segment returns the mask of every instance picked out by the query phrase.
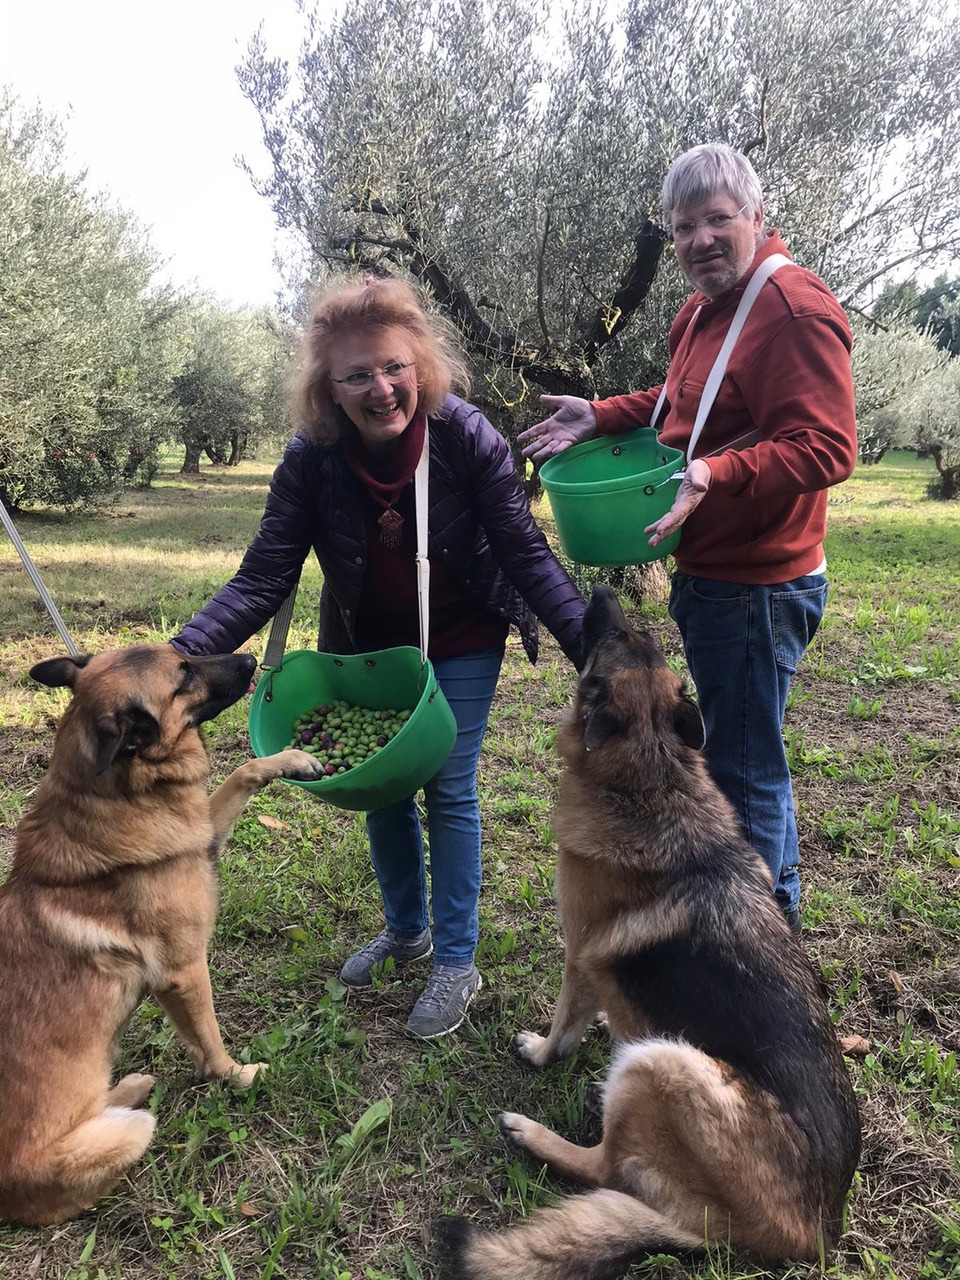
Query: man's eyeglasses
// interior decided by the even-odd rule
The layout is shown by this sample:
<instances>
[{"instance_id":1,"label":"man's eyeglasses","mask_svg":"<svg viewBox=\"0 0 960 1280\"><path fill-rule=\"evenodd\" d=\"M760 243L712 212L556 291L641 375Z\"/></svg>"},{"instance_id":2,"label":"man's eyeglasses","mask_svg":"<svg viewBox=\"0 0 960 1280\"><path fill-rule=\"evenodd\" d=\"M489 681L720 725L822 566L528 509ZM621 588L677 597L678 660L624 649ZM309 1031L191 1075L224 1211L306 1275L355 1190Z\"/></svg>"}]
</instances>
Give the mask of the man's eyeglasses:
<instances>
[{"instance_id":1,"label":"man's eyeglasses","mask_svg":"<svg viewBox=\"0 0 960 1280\"><path fill-rule=\"evenodd\" d=\"M347 392L354 393L365 392L372 386L377 375L382 374L391 384L395 385L405 380L407 370L413 368L415 362L393 362L379 369L354 371L342 378L335 378L331 377L331 381L343 386Z\"/></svg>"},{"instance_id":2,"label":"man's eyeglasses","mask_svg":"<svg viewBox=\"0 0 960 1280\"><path fill-rule=\"evenodd\" d=\"M700 226L705 226L713 232L722 232L748 208L748 201L735 214L719 213L713 213L700 220L682 219L672 224L670 233L672 241L682 243L692 239Z\"/></svg>"}]
</instances>

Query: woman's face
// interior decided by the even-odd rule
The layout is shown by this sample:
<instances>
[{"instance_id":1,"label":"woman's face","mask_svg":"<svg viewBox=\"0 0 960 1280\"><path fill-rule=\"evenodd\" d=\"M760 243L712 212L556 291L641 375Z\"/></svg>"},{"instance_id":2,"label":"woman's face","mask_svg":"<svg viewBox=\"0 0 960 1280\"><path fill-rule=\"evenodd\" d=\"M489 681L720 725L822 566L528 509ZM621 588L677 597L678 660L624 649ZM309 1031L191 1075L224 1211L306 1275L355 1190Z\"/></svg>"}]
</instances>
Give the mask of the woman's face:
<instances>
[{"instance_id":1,"label":"woman's face","mask_svg":"<svg viewBox=\"0 0 960 1280\"><path fill-rule=\"evenodd\" d=\"M373 453L387 451L406 428L416 412L418 395L414 350L403 329L392 327L366 332L345 333L332 341L328 354L333 398L357 429L365 448Z\"/></svg>"}]
</instances>

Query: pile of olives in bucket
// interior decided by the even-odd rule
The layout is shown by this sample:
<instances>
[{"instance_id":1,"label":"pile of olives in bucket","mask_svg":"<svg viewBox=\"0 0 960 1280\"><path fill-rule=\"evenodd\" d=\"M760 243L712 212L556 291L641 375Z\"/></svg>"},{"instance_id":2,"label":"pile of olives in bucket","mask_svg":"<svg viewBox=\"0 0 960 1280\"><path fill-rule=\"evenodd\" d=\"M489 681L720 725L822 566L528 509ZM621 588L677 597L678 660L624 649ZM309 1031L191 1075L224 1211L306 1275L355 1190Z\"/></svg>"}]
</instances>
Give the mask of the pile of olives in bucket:
<instances>
[{"instance_id":1,"label":"pile of olives in bucket","mask_svg":"<svg viewBox=\"0 0 960 1280\"><path fill-rule=\"evenodd\" d=\"M375 710L353 705L341 698L318 706L297 718L293 726L294 735L289 745L313 755L323 767L328 776L344 773L377 754L400 730L411 714L409 710Z\"/></svg>"}]
</instances>

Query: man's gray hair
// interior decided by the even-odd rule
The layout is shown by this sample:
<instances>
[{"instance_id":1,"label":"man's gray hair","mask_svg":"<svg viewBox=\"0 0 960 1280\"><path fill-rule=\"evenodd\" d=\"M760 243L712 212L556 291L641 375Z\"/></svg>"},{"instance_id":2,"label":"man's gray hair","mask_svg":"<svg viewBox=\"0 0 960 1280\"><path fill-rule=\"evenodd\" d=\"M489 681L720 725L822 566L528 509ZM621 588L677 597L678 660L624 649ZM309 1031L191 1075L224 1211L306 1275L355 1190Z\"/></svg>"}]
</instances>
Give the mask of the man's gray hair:
<instances>
[{"instance_id":1,"label":"man's gray hair","mask_svg":"<svg viewBox=\"0 0 960 1280\"><path fill-rule=\"evenodd\" d=\"M675 212L688 210L724 193L734 199L737 204L746 204L749 217L755 214L762 202L762 193L758 177L749 160L744 154L725 144L707 144L694 147L680 155L667 172L661 194L661 205L664 218L668 223Z\"/></svg>"}]
</instances>

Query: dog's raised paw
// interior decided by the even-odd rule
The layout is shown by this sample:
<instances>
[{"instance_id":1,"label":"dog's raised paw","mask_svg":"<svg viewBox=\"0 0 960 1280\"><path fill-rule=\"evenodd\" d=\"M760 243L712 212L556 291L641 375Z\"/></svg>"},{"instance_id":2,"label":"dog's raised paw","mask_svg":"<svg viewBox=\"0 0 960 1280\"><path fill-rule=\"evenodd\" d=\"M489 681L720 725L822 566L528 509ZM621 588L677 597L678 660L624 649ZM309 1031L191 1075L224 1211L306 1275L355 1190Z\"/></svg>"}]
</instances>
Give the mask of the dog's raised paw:
<instances>
[{"instance_id":1,"label":"dog's raised paw","mask_svg":"<svg viewBox=\"0 0 960 1280\"><path fill-rule=\"evenodd\" d=\"M314 781L326 775L324 767L317 759L308 753L294 748L290 748L282 753L279 763L281 768L281 776L287 779L299 781Z\"/></svg>"},{"instance_id":2,"label":"dog's raised paw","mask_svg":"<svg viewBox=\"0 0 960 1280\"><path fill-rule=\"evenodd\" d=\"M244 1089L249 1088L260 1073L265 1073L268 1069L267 1064L263 1063L238 1065L238 1070L227 1077L227 1081L234 1089Z\"/></svg>"}]
</instances>

